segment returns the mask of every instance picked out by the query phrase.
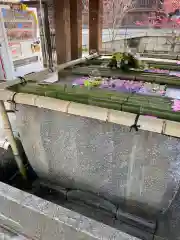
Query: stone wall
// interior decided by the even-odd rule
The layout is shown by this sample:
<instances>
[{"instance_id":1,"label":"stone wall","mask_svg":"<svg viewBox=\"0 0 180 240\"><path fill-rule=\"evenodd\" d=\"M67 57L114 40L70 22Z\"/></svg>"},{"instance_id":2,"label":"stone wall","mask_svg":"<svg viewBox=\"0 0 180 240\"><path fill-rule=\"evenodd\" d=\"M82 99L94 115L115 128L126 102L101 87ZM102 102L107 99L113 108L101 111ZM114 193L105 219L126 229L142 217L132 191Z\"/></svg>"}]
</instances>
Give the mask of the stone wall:
<instances>
[{"instance_id":1,"label":"stone wall","mask_svg":"<svg viewBox=\"0 0 180 240\"><path fill-rule=\"evenodd\" d=\"M49 110L23 105L18 105L17 120L17 127L19 130L23 145L32 166L40 177L48 179L53 182L64 187L86 190L104 197L117 204L123 203L130 206L134 204L145 210L149 211L149 206L152 212L165 211L169 206L176 193L179 186L180 174L180 156L179 152L180 148L180 140L172 137L146 131L130 132L128 127L120 125L108 123Z\"/></svg>"},{"instance_id":2,"label":"stone wall","mask_svg":"<svg viewBox=\"0 0 180 240\"><path fill-rule=\"evenodd\" d=\"M134 48L132 49L136 51L137 52L163 52L167 53L169 52L180 53L180 44L178 40L174 41L171 37L159 36L145 36L143 37L142 37L133 38L140 42L139 43L135 50ZM129 46L130 39L125 40L123 39L119 40L115 40L112 42L103 42L102 45L102 50L106 51L107 52L117 51L122 52L126 50L125 46L128 46L129 50L130 49L132 48Z\"/></svg>"},{"instance_id":3,"label":"stone wall","mask_svg":"<svg viewBox=\"0 0 180 240\"><path fill-rule=\"evenodd\" d=\"M173 38L171 37L158 36L156 37L145 37L141 38L139 46L139 52L149 51L150 52L170 52L179 53L180 51L180 44L177 40L173 40Z\"/></svg>"}]
</instances>

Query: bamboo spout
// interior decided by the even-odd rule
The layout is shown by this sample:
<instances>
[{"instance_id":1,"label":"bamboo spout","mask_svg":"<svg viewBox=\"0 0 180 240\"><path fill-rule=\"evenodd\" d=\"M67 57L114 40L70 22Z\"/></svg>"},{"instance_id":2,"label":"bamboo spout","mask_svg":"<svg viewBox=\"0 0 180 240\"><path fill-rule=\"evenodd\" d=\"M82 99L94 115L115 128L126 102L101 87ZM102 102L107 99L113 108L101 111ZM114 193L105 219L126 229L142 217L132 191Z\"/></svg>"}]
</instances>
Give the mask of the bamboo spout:
<instances>
[{"instance_id":1,"label":"bamboo spout","mask_svg":"<svg viewBox=\"0 0 180 240\"><path fill-rule=\"evenodd\" d=\"M5 106L3 101L0 101L0 112L1 114L4 127L5 133L9 142L11 146L14 157L20 172L25 179L26 177L26 170L23 164L23 162L20 156L15 139L9 119L6 111Z\"/></svg>"},{"instance_id":2,"label":"bamboo spout","mask_svg":"<svg viewBox=\"0 0 180 240\"><path fill-rule=\"evenodd\" d=\"M99 56L98 55L97 53L93 53L95 54L88 55L88 56L73 60L63 64L61 64L56 67L56 71L61 71L68 67L73 67L75 65L86 62L88 60L92 59Z\"/></svg>"}]
</instances>

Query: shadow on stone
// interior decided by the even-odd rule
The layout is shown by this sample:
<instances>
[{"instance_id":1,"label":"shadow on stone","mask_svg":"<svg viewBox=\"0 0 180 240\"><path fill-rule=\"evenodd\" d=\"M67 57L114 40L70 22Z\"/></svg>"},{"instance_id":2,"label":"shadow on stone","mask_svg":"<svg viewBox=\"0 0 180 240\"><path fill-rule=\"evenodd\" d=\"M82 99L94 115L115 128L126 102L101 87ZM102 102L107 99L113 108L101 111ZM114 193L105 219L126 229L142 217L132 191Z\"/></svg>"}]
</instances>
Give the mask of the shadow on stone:
<instances>
[{"instance_id":1,"label":"shadow on stone","mask_svg":"<svg viewBox=\"0 0 180 240\"><path fill-rule=\"evenodd\" d=\"M148 215L139 208L135 210L135 207L131 208L130 203L125 206L116 205L106 199L92 193L84 191L72 189L66 189L43 180L37 180L33 185L33 190L34 194L40 197L57 204L91 218L108 225L145 240L149 240L153 239L153 235L156 229L156 215L151 215L150 212L154 212L153 209L148 208L149 213ZM140 205L136 202L136 206ZM135 202L132 203L135 205Z\"/></svg>"},{"instance_id":2,"label":"shadow on stone","mask_svg":"<svg viewBox=\"0 0 180 240\"><path fill-rule=\"evenodd\" d=\"M180 192L180 188L179 188L176 195L174 199L171 203L168 209L165 213L161 213L158 218L157 221L157 230L155 234L156 235L162 238L162 239L179 240L180 232Z\"/></svg>"}]
</instances>

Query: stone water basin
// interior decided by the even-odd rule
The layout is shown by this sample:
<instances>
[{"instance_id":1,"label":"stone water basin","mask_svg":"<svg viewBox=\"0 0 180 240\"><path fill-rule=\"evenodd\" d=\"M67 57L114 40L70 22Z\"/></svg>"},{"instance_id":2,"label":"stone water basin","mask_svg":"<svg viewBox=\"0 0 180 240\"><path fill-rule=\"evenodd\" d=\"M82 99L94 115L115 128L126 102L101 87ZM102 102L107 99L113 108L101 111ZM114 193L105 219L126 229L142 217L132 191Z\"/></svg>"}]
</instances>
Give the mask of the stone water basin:
<instances>
[{"instance_id":1,"label":"stone water basin","mask_svg":"<svg viewBox=\"0 0 180 240\"><path fill-rule=\"evenodd\" d=\"M106 88L110 90L115 91L130 93L135 93L140 94L151 95L164 96L166 93L166 85L153 84L149 83L145 83L141 81L131 81L120 79L115 79L101 78L101 79L98 84L99 86L97 87L102 88ZM86 85L87 80L93 84L93 81L98 81L96 80L100 78L80 77L82 78L75 79L72 84L72 85L77 86L75 85L82 86Z\"/></svg>"}]
</instances>

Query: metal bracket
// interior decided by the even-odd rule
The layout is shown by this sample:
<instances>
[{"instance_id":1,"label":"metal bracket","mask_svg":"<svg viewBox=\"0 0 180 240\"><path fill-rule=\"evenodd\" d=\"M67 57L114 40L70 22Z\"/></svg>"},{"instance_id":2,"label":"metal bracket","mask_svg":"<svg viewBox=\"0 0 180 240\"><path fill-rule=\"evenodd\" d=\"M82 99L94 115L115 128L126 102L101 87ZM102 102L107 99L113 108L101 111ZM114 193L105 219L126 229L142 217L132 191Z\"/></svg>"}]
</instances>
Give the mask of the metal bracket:
<instances>
[{"instance_id":1,"label":"metal bracket","mask_svg":"<svg viewBox=\"0 0 180 240\"><path fill-rule=\"evenodd\" d=\"M8 103L12 104L13 110L9 110L9 111L14 112L18 111L16 107L16 103L14 99L17 93L14 93L11 100L7 100ZM8 111L7 110L7 112L8 112Z\"/></svg>"},{"instance_id":2,"label":"metal bracket","mask_svg":"<svg viewBox=\"0 0 180 240\"><path fill-rule=\"evenodd\" d=\"M27 83L26 79L24 77L20 76L17 77L20 79L20 84L22 85L26 85Z\"/></svg>"}]
</instances>

